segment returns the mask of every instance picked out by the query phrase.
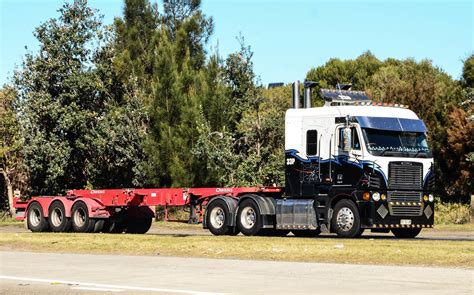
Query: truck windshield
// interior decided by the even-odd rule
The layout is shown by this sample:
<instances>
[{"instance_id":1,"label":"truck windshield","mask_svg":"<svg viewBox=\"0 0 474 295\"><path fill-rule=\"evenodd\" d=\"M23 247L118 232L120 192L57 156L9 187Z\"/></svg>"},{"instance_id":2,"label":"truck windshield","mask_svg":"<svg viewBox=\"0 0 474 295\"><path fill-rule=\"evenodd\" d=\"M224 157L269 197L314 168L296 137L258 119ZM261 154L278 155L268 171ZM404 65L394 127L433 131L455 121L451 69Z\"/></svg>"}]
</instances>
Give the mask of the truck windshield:
<instances>
[{"instance_id":1,"label":"truck windshield","mask_svg":"<svg viewBox=\"0 0 474 295\"><path fill-rule=\"evenodd\" d=\"M372 154L378 156L416 157L432 157L425 134L420 132L406 132L382 130L366 128L362 128L368 151Z\"/></svg>"}]
</instances>

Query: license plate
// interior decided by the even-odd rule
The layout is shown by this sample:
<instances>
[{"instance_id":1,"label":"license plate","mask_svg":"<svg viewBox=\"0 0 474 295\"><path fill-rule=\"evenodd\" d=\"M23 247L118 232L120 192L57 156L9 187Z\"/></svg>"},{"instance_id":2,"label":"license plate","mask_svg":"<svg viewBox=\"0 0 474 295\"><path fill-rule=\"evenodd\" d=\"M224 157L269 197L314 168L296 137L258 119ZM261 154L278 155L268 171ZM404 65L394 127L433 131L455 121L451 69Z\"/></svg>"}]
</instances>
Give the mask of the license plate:
<instances>
[{"instance_id":1,"label":"license plate","mask_svg":"<svg viewBox=\"0 0 474 295\"><path fill-rule=\"evenodd\" d=\"M411 219L401 219L400 222L401 225L411 225Z\"/></svg>"}]
</instances>

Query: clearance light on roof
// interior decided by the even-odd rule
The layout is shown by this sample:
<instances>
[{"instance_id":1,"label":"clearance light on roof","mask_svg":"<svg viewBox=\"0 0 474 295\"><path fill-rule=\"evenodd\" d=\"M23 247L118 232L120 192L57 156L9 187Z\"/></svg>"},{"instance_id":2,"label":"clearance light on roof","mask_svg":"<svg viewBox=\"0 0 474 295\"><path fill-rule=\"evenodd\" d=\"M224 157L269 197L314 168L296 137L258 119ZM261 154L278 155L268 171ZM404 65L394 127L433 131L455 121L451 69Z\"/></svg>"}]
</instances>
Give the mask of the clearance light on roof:
<instances>
[{"instance_id":1,"label":"clearance light on roof","mask_svg":"<svg viewBox=\"0 0 474 295\"><path fill-rule=\"evenodd\" d=\"M409 106L408 105L398 104L383 102L374 102L368 101L370 102L354 102L353 105L360 106L381 106L388 107L405 108L409 108Z\"/></svg>"}]
</instances>

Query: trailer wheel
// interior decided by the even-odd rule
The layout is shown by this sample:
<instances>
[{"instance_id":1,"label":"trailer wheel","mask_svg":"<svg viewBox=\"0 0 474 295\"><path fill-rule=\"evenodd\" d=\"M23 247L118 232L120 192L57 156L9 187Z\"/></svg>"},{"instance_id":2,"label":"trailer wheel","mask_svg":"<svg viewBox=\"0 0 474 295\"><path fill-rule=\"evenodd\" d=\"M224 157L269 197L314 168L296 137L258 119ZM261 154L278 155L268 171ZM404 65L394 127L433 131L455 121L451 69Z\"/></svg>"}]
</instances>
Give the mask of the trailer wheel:
<instances>
[{"instance_id":1,"label":"trailer wheel","mask_svg":"<svg viewBox=\"0 0 474 295\"><path fill-rule=\"evenodd\" d=\"M210 203L210 204L206 209L206 219L208 228L210 232L214 235L231 235L235 233L238 234L239 232L238 228L233 229L227 225L228 221L228 218L231 218L228 207L224 201L219 199Z\"/></svg>"},{"instance_id":2,"label":"trailer wheel","mask_svg":"<svg viewBox=\"0 0 474 295\"><path fill-rule=\"evenodd\" d=\"M414 238L421 232L421 228L406 228L408 229L403 228L399 228L397 229L391 229L392 233L394 234L396 238Z\"/></svg>"},{"instance_id":3,"label":"trailer wheel","mask_svg":"<svg viewBox=\"0 0 474 295\"><path fill-rule=\"evenodd\" d=\"M126 233L135 234L144 234L150 229L152 222L152 218L137 218L129 217L126 222L125 229Z\"/></svg>"},{"instance_id":4,"label":"trailer wheel","mask_svg":"<svg viewBox=\"0 0 474 295\"><path fill-rule=\"evenodd\" d=\"M108 220L107 219L104 223L102 230L103 233L107 233L114 234L123 233L125 229L125 226L123 222L119 222L115 221L115 222Z\"/></svg>"},{"instance_id":5,"label":"trailer wheel","mask_svg":"<svg viewBox=\"0 0 474 295\"><path fill-rule=\"evenodd\" d=\"M94 231L96 220L89 217L88 208L84 202L80 201L76 202L72 208L71 215L71 219L72 227L75 232L85 233L89 233Z\"/></svg>"},{"instance_id":6,"label":"trailer wheel","mask_svg":"<svg viewBox=\"0 0 474 295\"><path fill-rule=\"evenodd\" d=\"M71 227L71 222L70 218L67 218L65 208L62 202L60 201L55 201L50 205L49 210L49 218L48 218L50 229L54 232L64 232L68 231Z\"/></svg>"},{"instance_id":7,"label":"trailer wheel","mask_svg":"<svg viewBox=\"0 0 474 295\"><path fill-rule=\"evenodd\" d=\"M293 233L295 237L307 237L311 238L312 237L316 237L320 235L321 231L319 227L315 230L292 230L292 234Z\"/></svg>"},{"instance_id":8,"label":"trailer wheel","mask_svg":"<svg viewBox=\"0 0 474 295\"><path fill-rule=\"evenodd\" d=\"M360 236L361 233L360 218L357 207L353 201L347 199L343 199L338 202L335 207L331 222L331 226L334 231L340 237L347 238L351 238L355 237Z\"/></svg>"},{"instance_id":9,"label":"trailer wheel","mask_svg":"<svg viewBox=\"0 0 474 295\"><path fill-rule=\"evenodd\" d=\"M251 199L245 199L239 206L237 217L237 223L238 227L243 234L249 236L258 234L261 229L262 225L262 218L260 214L260 211L257 204Z\"/></svg>"},{"instance_id":10,"label":"trailer wheel","mask_svg":"<svg viewBox=\"0 0 474 295\"><path fill-rule=\"evenodd\" d=\"M29 229L33 232L44 232L48 230L48 223L43 214L43 210L40 204L36 202L34 202L28 207L27 224L28 229Z\"/></svg>"}]
</instances>

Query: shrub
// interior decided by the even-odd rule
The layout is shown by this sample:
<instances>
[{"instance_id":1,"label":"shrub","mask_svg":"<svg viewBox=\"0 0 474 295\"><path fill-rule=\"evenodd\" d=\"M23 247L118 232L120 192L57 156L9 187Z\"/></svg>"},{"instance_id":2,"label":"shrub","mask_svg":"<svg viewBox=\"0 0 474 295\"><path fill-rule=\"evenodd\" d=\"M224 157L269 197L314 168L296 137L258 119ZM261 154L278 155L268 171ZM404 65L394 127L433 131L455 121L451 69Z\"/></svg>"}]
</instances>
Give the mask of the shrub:
<instances>
[{"instance_id":1,"label":"shrub","mask_svg":"<svg viewBox=\"0 0 474 295\"><path fill-rule=\"evenodd\" d=\"M443 203L438 200L435 204L435 224L462 224L469 223L471 218L471 214L469 205L458 203Z\"/></svg>"}]
</instances>

